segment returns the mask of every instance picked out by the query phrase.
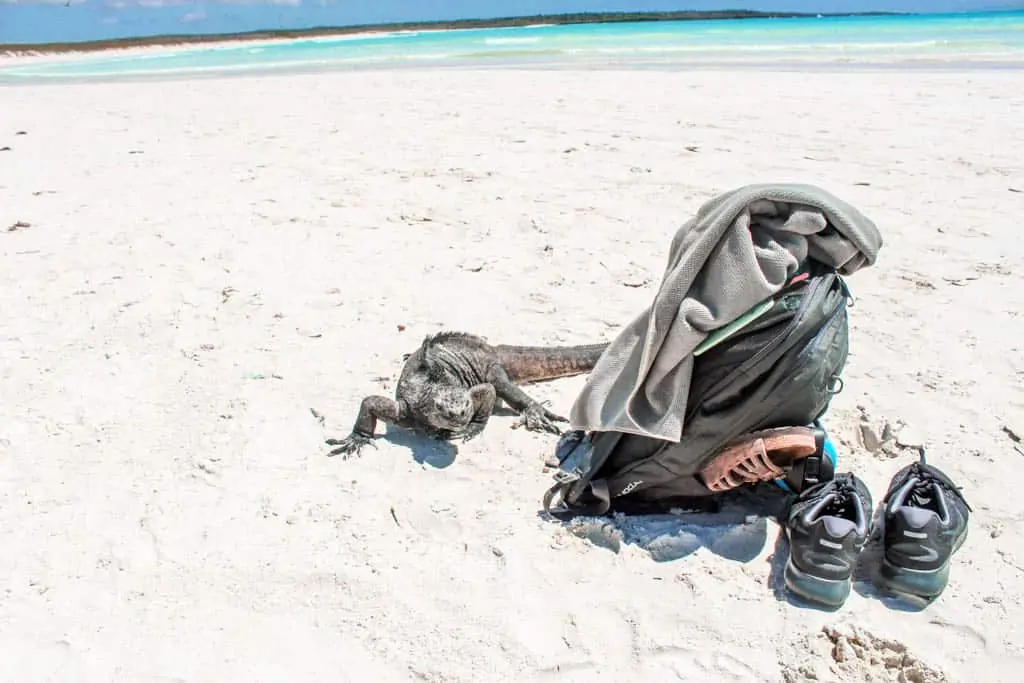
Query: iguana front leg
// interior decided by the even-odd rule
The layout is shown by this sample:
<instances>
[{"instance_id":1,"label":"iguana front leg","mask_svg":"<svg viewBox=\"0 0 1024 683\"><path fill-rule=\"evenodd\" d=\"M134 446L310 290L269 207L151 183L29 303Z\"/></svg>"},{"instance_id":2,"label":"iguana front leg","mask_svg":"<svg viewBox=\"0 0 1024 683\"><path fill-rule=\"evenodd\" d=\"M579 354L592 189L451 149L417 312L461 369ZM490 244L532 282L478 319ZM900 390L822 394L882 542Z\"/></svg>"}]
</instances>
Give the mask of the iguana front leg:
<instances>
[{"instance_id":1,"label":"iguana front leg","mask_svg":"<svg viewBox=\"0 0 1024 683\"><path fill-rule=\"evenodd\" d=\"M567 419L548 410L538 402L530 397L511 380L505 370L499 365L493 365L488 372L487 379L494 386L497 395L522 416L520 424L524 425L528 430L540 432L544 431L560 435L562 431L554 422L568 422Z\"/></svg>"},{"instance_id":2,"label":"iguana front leg","mask_svg":"<svg viewBox=\"0 0 1024 683\"><path fill-rule=\"evenodd\" d=\"M352 456L358 455L361 448L368 444L377 447L373 441L376 425L378 420L397 425L401 425L404 419L404 411L401 404L385 396L374 395L363 398L351 434L344 439L327 439L325 444L337 446L326 455L331 456L342 454L345 460Z\"/></svg>"},{"instance_id":3,"label":"iguana front leg","mask_svg":"<svg viewBox=\"0 0 1024 683\"><path fill-rule=\"evenodd\" d=\"M474 414L466 428L455 436L464 441L468 441L478 435L484 430L493 411L497 398L497 393L494 386L488 383L483 383L470 388L470 396L474 406Z\"/></svg>"}]
</instances>

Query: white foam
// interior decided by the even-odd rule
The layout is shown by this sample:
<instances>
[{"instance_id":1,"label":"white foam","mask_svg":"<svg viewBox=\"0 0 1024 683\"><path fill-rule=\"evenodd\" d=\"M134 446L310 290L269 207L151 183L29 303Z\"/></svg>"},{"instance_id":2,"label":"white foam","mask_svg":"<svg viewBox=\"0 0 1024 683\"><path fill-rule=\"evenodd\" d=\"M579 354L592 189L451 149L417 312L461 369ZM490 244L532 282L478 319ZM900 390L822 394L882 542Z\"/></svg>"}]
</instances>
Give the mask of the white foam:
<instances>
[{"instance_id":1,"label":"white foam","mask_svg":"<svg viewBox=\"0 0 1024 683\"><path fill-rule=\"evenodd\" d=\"M521 38L485 38L484 43L488 45L512 45L535 44L540 42L540 37L525 37Z\"/></svg>"}]
</instances>

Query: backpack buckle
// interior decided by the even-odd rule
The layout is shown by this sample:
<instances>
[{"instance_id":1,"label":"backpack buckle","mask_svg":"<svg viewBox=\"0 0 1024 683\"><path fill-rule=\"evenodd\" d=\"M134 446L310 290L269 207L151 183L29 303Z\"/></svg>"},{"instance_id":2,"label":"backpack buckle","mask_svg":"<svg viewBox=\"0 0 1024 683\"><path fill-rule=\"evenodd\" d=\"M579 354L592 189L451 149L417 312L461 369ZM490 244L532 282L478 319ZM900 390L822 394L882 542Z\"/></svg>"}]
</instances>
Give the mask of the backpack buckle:
<instances>
[{"instance_id":1,"label":"backpack buckle","mask_svg":"<svg viewBox=\"0 0 1024 683\"><path fill-rule=\"evenodd\" d=\"M556 518L564 519L579 516L600 516L606 514L611 508L609 491L606 480L595 480L589 482L583 491L573 490L577 487L567 484L556 484L547 491L543 499L544 511Z\"/></svg>"},{"instance_id":2,"label":"backpack buckle","mask_svg":"<svg viewBox=\"0 0 1024 683\"><path fill-rule=\"evenodd\" d=\"M591 450L586 432L582 430L574 430L566 433L561 437L556 447L555 456L559 463L559 467L552 476L559 484L567 484L581 479L583 475L582 465L585 458L589 455Z\"/></svg>"},{"instance_id":3,"label":"backpack buckle","mask_svg":"<svg viewBox=\"0 0 1024 683\"><path fill-rule=\"evenodd\" d=\"M777 482L787 491L798 494L804 490L823 482L829 481L834 477L835 467L834 456L829 453L827 445L828 434L818 421L811 426L815 441L815 453L795 463L786 478Z\"/></svg>"},{"instance_id":4,"label":"backpack buckle","mask_svg":"<svg viewBox=\"0 0 1024 683\"><path fill-rule=\"evenodd\" d=\"M555 481L559 484L568 484L577 481L582 478L582 472L579 468L575 468L570 471L561 470L561 469L555 471L552 476Z\"/></svg>"}]
</instances>

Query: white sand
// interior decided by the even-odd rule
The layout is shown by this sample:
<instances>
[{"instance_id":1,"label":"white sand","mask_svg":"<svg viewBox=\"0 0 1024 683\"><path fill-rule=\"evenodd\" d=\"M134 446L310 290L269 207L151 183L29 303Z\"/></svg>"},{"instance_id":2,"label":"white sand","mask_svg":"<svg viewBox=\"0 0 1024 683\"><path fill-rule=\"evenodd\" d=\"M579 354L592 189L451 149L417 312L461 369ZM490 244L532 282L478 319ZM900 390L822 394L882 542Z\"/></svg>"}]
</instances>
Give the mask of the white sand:
<instances>
[{"instance_id":1,"label":"white sand","mask_svg":"<svg viewBox=\"0 0 1024 683\"><path fill-rule=\"evenodd\" d=\"M0 350L3 397L0 420L0 681L664 681L1019 681L1024 659L1024 500L1019 481L1024 452L1001 428L1024 435L1024 240L1021 236L1024 176L1024 73L478 72L434 71L0 89L0 183ZM789 603L772 570L778 527L772 522L704 531L707 546L683 558L656 563L642 547L600 548L537 515L555 438L511 429L514 417L496 416L481 438L453 449L400 434L352 461L327 458L323 438L346 435L364 394L390 393L404 354L441 326L477 332L507 344L609 340L652 296L672 233L707 198L741 184L773 180L812 181L851 201L877 222L886 240L879 264L853 276L852 355L829 424L842 451L840 466L860 473L880 500L891 475L914 457L867 453L857 439L860 404L875 424L905 422L904 438L925 438L933 461L961 483L976 513L946 594L922 611L907 610L860 583L844 608L833 614ZM574 378L527 389L565 414L584 379ZM742 563L714 553L729 544L754 558Z\"/></svg>"}]
</instances>

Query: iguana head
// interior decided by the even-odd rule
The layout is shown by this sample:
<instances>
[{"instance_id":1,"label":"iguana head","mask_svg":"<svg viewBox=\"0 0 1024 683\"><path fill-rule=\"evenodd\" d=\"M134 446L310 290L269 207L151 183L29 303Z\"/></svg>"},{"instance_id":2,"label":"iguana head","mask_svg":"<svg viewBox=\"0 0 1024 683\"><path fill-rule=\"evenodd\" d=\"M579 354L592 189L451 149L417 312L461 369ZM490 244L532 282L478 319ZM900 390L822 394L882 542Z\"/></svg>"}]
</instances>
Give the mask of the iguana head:
<instances>
[{"instance_id":1,"label":"iguana head","mask_svg":"<svg viewBox=\"0 0 1024 683\"><path fill-rule=\"evenodd\" d=\"M474 414L474 407L469 390L460 387L448 385L427 386L417 406L420 419L430 427L439 431L459 432L469 424Z\"/></svg>"},{"instance_id":2,"label":"iguana head","mask_svg":"<svg viewBox=\"0 0 1024 683\"><path fill-rule=\"evenodd\" d=\"M475 410L469 387L463 377L467 370L460 366L465 362L458 350L444 347L436 342L436 338L428 337L420 348L405 359L411 371L406 378L406 397L417 420L421 425L443 437L445 432L456 433L466 428L473 417Z\"/></svg>"}]
</instances>

